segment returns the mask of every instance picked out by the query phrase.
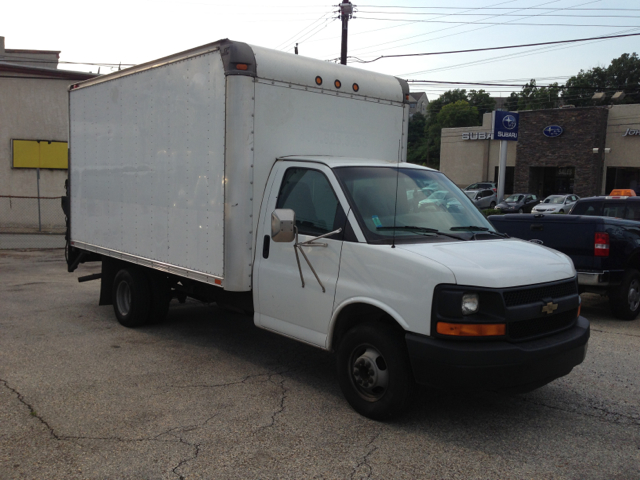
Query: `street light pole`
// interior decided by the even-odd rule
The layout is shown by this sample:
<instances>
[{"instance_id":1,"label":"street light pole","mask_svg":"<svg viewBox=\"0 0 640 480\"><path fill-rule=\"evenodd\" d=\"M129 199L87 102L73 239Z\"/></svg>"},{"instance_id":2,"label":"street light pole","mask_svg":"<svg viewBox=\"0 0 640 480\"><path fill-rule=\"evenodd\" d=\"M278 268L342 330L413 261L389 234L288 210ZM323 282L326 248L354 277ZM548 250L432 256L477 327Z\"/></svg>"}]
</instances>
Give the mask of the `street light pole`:
<instances>
[{"instance_id":1,"label":"street light pole","mask_svg":"<svg viewBox=\"0 0 640 480\"><path fill-rule=\"evenodd\" d=\"M341 64L346 65L347 63L347 49L348 27L348 21L352 18L353 10L353 5L349 0L345 0L339 5L340 9L340 15L339 17L342 21L342 32L341 55Z\"/></svg>"}]
</instances>

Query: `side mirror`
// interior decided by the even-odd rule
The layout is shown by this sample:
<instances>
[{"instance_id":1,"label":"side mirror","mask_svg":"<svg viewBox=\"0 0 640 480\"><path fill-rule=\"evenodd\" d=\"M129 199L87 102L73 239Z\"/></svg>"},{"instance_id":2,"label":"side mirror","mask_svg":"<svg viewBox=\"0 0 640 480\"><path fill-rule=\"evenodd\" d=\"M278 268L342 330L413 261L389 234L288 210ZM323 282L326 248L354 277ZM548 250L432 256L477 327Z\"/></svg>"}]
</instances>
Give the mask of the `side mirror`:
<instances>
[{"instance_id":1,"label":"side mirror","mask_svg":"<svg viewBox=\"0 0 640 480\"><path fill-rule=\"evenodd\" d=\"M295 212L290 209L275 209L271 216L271 237L274 242L283 243L291 242L295 240Z\"/></svg>"}]
</instances>

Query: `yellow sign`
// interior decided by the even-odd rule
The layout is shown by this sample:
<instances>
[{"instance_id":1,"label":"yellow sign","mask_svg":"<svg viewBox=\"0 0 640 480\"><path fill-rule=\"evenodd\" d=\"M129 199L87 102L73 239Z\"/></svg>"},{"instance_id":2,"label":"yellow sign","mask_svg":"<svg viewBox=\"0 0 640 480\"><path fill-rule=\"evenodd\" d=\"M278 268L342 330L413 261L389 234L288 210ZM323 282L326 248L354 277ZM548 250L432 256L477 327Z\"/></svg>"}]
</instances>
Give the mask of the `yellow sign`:
<instances>
[{"instance_id":1,"label":"yellow sign","mask_svg":"<svg viewBox=\"0 0 640 480\"><path fill-rule=\"evenodd\" d=\"M39 140L16 140L12 140L13 149L13 168L20 168L68 169L68 147L66 142Z\"/></svg>"}]
</instances>

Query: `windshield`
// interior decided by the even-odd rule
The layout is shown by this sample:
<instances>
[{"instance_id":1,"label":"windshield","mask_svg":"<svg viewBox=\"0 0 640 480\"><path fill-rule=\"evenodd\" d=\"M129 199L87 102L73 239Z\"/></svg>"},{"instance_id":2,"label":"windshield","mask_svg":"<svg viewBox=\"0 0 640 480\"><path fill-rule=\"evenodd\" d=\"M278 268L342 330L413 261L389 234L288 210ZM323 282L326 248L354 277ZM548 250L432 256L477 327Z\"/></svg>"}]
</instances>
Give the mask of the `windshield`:
<instances>
[{"instance_id":1,"label":"windshield","mask_svg":"<svg viewBox=\"0 0 640 480\"><path fill-rule=\"evenodd\" d=\"M551 196L549 197L547 197L544 201L544 203L557 204L563 204L565 196Z\"/></svg>"},{"instance_id":2,"label":"windshield","mask_svg":"<svg viewBox=\"0 0 640 480\"><path fill-rule=\"evenodd\" d=\"M478 227L482 230L496 231L492 226L463 192L444 175L440 172L411 168L381 167L341 167L334 170L343 187L361 227L368 241L374 243L390 243L392 236L398 241L422 239L436 237L434 233L419 230L434 230L466 239L475 232L461 227ZM426 184L430 185L429 190L421 186Z\"/></svg>"},{"instance_id":3,"label":"windshield","mask_svg":"<svg viewBox=\"0 0 640 480\"><path fill-rule=\"evenodd\" d=\"M524 196L523 195L519 195L515 194L517 195L512 195L506 198L504 201L508 203L514 203L518 202L522 200Z\"/></svg>"}]
</instances>

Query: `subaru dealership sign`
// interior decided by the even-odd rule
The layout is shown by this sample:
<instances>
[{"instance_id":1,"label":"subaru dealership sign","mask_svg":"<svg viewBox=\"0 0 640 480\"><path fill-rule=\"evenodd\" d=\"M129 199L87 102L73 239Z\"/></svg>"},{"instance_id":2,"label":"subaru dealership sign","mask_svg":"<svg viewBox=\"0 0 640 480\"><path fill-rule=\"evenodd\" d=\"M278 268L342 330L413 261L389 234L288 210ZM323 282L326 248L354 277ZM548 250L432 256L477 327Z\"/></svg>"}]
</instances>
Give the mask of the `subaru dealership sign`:
<instances>
[{"instance_id":1,"label":"subaru dealership sign","mask_svg":"<svg viewBox=\"0 0 640 480\"><path fill-rule=\"evenodd\" d=\"M492 115L493 117L493 138L497 140L518 141L518 136L519 114L514 112L502 111L494 111Z\"/></svg>"},{"instance_id":2,"label":"subaru dealership sign","mask_svg":"<svg viewBox=\"0 0 640 480\"><path fill-rule=\"evenodd\" d=\"M558 136L562 135L563 131L563 127L556 125L551 125L544 128L543 133L546 136L550 138L558 137Z\"/></svg>"}]
</instances>

